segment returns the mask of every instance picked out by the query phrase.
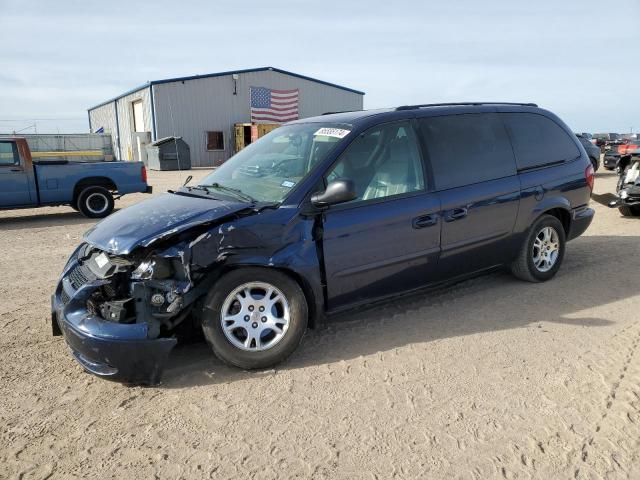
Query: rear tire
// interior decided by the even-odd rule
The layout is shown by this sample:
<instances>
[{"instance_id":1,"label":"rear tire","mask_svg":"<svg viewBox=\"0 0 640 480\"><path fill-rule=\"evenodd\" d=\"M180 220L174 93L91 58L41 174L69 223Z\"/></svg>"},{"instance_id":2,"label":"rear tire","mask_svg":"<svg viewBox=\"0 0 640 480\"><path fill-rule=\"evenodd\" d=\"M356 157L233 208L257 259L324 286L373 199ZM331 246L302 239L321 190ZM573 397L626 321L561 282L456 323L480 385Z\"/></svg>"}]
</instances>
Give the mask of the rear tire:
<instances>
[{"instance_id":1,"label":"rear tire","mask_svg":"<svg viewBox=\"0 0 640 480\"><path fill-rule=\"evenodd\" d=\"M623 216L628 217L636 217L640 216L640 207L638 206L621 206L617 208L619 209L619 211Z\"/></svg>"},{"instance_id":2,"label":"rear tire","mask_svg":"<svg viewBox=\"0 0 640 480\"><path fill-rule=\"evenodd\" d=\"M563 225L556 217L544 214L530 228L516 260L511 265L511 272L519 279L531 282L540 282L549 280L556 274L560 267L565 253L566 238Z\"/></svg>"},{"instance_id":3,"label":"rear tire","mask_svg":"<svg viewBox=\"0 0 640 480\"><path fill-rule=\"evenodd\" d=\"M76 203L78 210L84 215L89 218L103 218L109 215L114 210L114 200L110 191L103 187L97 186L90 186L84 188L78 195Z\"/></svg>"},{"instance_id":4,"label":"rear tire","mask_svg":"<svg viewBox=\"0 0 640 480\"><path fill-rule=\"evenodd\" d=\"M203 332L215 355L227 364L246 369L258 369L270 367L285 360L298 346L307 328L308 318L308 310L305 297L299 285L284 273L266 268L248 268L234 270L220 278L216 283L206 299L202 317ZM267 300L267 288L272 288L273 292ZM264 306L273 303L273 307Z\"/></svg>"}]
</instances>

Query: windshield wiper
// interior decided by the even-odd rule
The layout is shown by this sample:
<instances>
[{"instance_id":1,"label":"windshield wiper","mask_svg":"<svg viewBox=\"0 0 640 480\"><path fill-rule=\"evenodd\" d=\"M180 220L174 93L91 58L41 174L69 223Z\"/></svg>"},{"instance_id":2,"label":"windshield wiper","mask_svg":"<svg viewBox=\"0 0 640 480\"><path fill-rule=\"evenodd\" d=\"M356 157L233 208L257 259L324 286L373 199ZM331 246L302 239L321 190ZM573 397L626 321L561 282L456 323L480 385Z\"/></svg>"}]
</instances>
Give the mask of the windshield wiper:
<instances>
[{"instance_id":1,"label":"windshield wiper","mask_svg":"<svg viewBox=\"0 0 640 480\"><path fill-rule=\"evenodd\" d=\"M190 187L193 188L203 188L205 189L212 188L231 193L245 200L246 201L255 203L258 201L251 196L238 189L225 186L218 183L213 183L206 185L199 185L196 187Z\"/></svg>"},{"instance_id":2,"label":"windshield wiper","mask_svg":"<svg viewBox=\"0 0 640 480\"><path fill-rule=\"evenodd\" d=\"M183 187L179 190L174 190L170 189L166 191L171 194L189 196L197 198L207 198L213 200L220 200L220 199L212 196L210 191L204 188L188 187ZM193 192L193 190L199 190L200 193Z\"/></svg>"}]
</instances>

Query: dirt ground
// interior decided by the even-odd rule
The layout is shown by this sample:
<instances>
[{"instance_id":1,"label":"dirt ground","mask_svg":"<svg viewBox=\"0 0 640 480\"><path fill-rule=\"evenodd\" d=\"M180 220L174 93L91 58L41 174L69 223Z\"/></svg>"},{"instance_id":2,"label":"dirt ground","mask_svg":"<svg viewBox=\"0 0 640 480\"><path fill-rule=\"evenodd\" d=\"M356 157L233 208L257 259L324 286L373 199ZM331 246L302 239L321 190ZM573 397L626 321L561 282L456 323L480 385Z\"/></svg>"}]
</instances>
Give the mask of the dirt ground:
<instances>
[{"instance_id":1,"label":"dirt ground","mask_svg":"<svg viewBox=\"0 0 640 480\"><path fill-rule=\"evenodd\" d=\"M638 254L640 219L622 218L617 211L594 202L597 217L586 235L569 244L563 267L555 279L543 284L527 284L504 273L493 273L435 293L423 294L335 320L327 329L309 333L296 353L276 370L251 373L223 366L202 343L174 350L162 384L156 388L128 387L83 373L60 337L52 337L49 324L50 296L65 261L92 223L67 207L0 212L0 478L327 478L331 479L446 478L484 479L493 478L640 478L640 258ZM182 182L186 174L151 172L150 179L157 193ZM601 170L596 177L596 194L614 191L615 175ZM143 194L127 196L116 204L120 208L147 198ZM197 179L208 172L190 171Z\"/></svg>"}]
</instances>

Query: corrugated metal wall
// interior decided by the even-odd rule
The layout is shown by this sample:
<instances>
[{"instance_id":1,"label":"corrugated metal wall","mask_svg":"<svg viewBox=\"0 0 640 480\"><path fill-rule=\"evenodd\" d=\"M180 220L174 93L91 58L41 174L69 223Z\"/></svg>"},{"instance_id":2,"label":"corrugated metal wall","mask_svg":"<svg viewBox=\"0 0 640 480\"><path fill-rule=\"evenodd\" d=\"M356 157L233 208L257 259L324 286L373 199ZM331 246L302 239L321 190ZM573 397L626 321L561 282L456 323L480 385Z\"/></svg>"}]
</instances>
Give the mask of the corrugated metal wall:
<instances>
[{"instance_id":1,"label":"corrugated metal wall","mask_svg":"<svg viewBox=\"0 0 640 480\"><path fill-rule=\"evenodd\" d=\"M104 133L111 135L112 143L112 148L115 158L119 158L117 148L117 136L115 112L115 102L110 103L89 111L89 115L91 126L91 132L93 133L102 128L104 129Z\"/></svg>"},{"instance_id":2,"label":"corrugated metal wall","mask_svg":"<svg viewBox=\"0 0 640 480\"><path fill-rule=\"evenodd\" d=\"M118 116L120 128L120 144L122 160L133 160L133 149L137 148L133 138L134 128L132 103L140 98L143 103L143 107L144 127L146 132L151 132L151 109L149 89L145 88L117 100L118 109Z\"/></svg>"},{"instance_id":3,"label":"corrugated metal wall","mask_svg":"<svg viewBox=\"0 0 640 480\"><path fill-rule=\"evenodd\" d=\"M151 132L152 128L151 105L150 100L149 87L145 88L132 93L114 101L89 111L89 116L91 120L91 130L94 132L102 127L105 133L110 133L113 141L113 149L115 157L120 160L132 160L135 143L133 137L133 110L132 103L140 98L143 103L144 126L146 131ZM116 127L116 113L115 109L116 103L118 111L119 133ZM118 151L118 132L119 134L120 149Z\"/></svg>"},{"instance_id":4,"label":"corrugated metal wall","mask_svg":"<svg viewBox=\"0 0 640 480\"><path fill-rule=\"evenodd\" d=\"M198 79L153 85L154 92L157 138L173 135L181 136L190 146L192 166L210 166L220 164L233 154L233 126L237 123L246 123L250 121L249 90L251 86L278 89L299 89L299 113L301 118L319 115L328 111L359 110L363 108L363 95L273 71L240 73L237 83L237 95L233 95L234 83L231 75ZM206 131L223 131L225 150L212 152L206 150Z\"/></svg>"}]
</instances>

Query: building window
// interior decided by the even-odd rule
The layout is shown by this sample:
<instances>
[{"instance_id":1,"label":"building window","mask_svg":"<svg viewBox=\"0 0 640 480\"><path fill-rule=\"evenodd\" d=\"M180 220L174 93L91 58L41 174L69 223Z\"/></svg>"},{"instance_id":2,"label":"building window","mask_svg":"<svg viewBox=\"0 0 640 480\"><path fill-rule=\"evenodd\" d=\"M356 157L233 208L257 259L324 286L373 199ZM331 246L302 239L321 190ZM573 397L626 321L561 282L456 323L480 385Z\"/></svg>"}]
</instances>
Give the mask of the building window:
<instances>
[{"instance_id":1,"label":"building window","mask_svg":"<svg viewBox=\"0 0 640 480\"><path fill-rule=\"evenodd\" d=\"M224 137L222 131L207 131L207 151L215 151L224 150Z\"/></svg>"}]
</instances>

